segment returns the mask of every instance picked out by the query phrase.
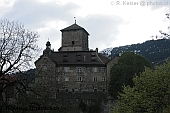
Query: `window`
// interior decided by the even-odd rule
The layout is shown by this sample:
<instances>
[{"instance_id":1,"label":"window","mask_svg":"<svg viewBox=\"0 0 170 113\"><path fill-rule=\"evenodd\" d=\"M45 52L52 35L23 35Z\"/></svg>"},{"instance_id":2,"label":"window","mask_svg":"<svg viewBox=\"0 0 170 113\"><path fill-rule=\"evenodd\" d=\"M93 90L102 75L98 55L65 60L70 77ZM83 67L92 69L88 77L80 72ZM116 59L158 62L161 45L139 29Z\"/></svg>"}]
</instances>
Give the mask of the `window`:
<instances>
[{"instance_id":1,"label":"window","mask_svg":"<svg viewBox=\"0 0 170 113\"><path fill-rule=\"evenodd\" d=\"M68 60L67 59L63 59L63 62L68 62Z\"/></svg>"},{"instance_id":2,"label":"window","mask_svg":"<svg viewBox=\"0 0 170 113\"><path fill-rule=\"evenodd\" d=\"M43 65L43 70L46 70L47 68L46 64L44 67Z\"/></svg>"},{"instance_id":3,"label":"window","mask_svg":"<svg viewBox=\"0 0 170 113\"><path fill-rule=\"evenodd\" d=\"M95 72L97 72L97 67L94 67L93 70Z\"/></svg>"},{"instance_id":4,"label":"window","mask_svg":"<svg viewBox=\"0 0 170 113\"><path fill-rule=\"evenodd\" d=\"M58 67L57 72L60 72L60 69Z\"/></svg>"},{"instance_id":5,"label":"window","mask_svg":"<svg viewBox=\"0 0 170 113\"><path fill-rule=\"evenodd\" d=\"M79 92L81 92L81 89L78 89Z\"/></svg>"},{"instance_id":6,"label":"window","mask_svg":"<svg viewBox=\"0 0 170 113\"><path fill-rule=\"evenodd\" d=\"M74 45L74 43L76 42L72 41L72 45Z\"/></svg>"},{"instance_id":7,"label":"window","mask_svg":"<svg viewBox=\"0 0 170 113\"><path fill-rule=\"evenodd\" d=\"M94 92L97 92L97 88L94 88Z\"/></svg>"},{"instance_id":8,"label":"window","mask_svg":"<svg viewBox=\"0 0 170 113\"><path fill-rule=\"evenodd\" d=\"M92 62L96 62L96 58L94 57L92 57L91 60Z\"/></svg>"},{"instance_id":9,"label":"window","mask_svg":"<svg viewBox=\"0 0 170 113\"><path fill-rule=\"evenodd\" d=\"M64 54L63 57L63 62L67 62L67 54Z\"/></svg>"},{"instance_id":10,"label":"window","mask_svg":"<svg viewBox=\"0 0 170 113\"><path fill-rule=\"evenodd\" d=\"M69 77L65 77L65 81L69 81Z\"/></svg>"},{"instance_id":11,"label":"window","mask_svg":"<svg viewBox=\"0 0 170 113\"><path fill-rule=\"evenodd\" d=\"M67 62L67 58L63 58L63 62Z\"/></svg>"},{"instance_id":12,"label":"window","mask_svg":"<svg viewBox=\"0 0 170 113\"><path fill-rule=\"evenodd\" d=\"M82 59L81 58L80 54L77 54L77 62L81 62Z\"/></svg>"},{"instance_id":13,"label":"window","mask_svg":"<svg viewBox=\"0 0 170 113\"><path fill-rule=\"evenodd\" d=\"M47 79L47 76L43 76L43 79Z\"/></svg>"},{"instance_id":14,"label":"window","mask_svg":"<svg viewBox=\"0 0 170 113\"><path fill-rule=\"evenodd\" d=\"M64 72L69 72L69 67L64 67Z\"/></svg>"},{"instance_id":15,"label":"window","mask_svg":"<svg viewBox=\"0 0 170 113\"><path fill-rule=\"evenodd\" d=\"M95 57L95 53L92 53L91 56L94 57Z\"/></svg>"},{"instance_id":16,"label":"window","mask_svg":"<svg viewBox=\"0 0 170 113\"><path fill-rule=\"evenodd\" d=\"M102 89L103 92L105 92L105 89Z\"/></svg>"},{"instance_id":17,"label":"window","mask_svg":"<svg viewBox=\"0 0 170 113\"><path fill-rule=\"evenodd\" d=\"M45 63L47 60L47 58L42 59L44 60Z\"/></svg>"},{"instance_id":18,"label":"window","mask_svg":"<svg viewBox=\"0 0 170 113\"><path fill-rule=\"evenodd\" d=\"M100 71L105 72L105 67L100 68L103 69Z\"/></svg>"},{"instance_id":19,"label":"window","mask_svg":"<svg viewBox=\"0 0 170 113\"><path fill-rule=\"evenodd\" d=\"M57 93L55 93L52 98L56 98L55 99L57 98Z\"/></svg>"},{"instance_id":20,"label":"window","mask_svg":"<svg viewBox=\"0 0 170 113\"><path fill-rule=\"evenodd\" d=\"M59 89L57 89L57 92L59 92Z\"/></svg>"},{"instance_id":21,"label":"window","mask_svg":"<svg viewBox=\"0 0 170 113\"><path fill-rule=\"evenodd\" d=\"M68 92L68 89L65 89L66 92Z\"/></svg>"},{"instance_id":22,"label":"window","mask_svg":"<svg viewBox=\"0 0 170 113\"><path fill-rule=\"evenodd\" d=\"M82 77L79 76L78 79L78 81L82 81Z\"/></svg>"},{"instance_id":23,"label":"window","mask_svg":"<svg viewBox=\"0 0 170 113\"><path fill-rule=\"evenodd\" d=\"M88 103L91 103L93 101L90 99L88 99Z\"/></svg>"},{"instance_id":24,"label":"window","mask_svg":"<svg viewBox=\"0 0 170 113\"><path fill-rule=\"evenodd\" d=\"M78 72L81 72L81 68L78 68Z\"/></svg>"},{"instance_id":25,"label":"window","mask_svg":"<svg viewBox=\"0 0 170 113\"><path fill-rule=\"evenodd\" d=\"M74 89L72 89L72 92L74 92Z\"/></svg>"},{"instance_id":26,"label":"window","mask_svg":"<svg viewBox=\"0 0 170 113\"><path fill-rule=\"evenodd\" d=\"M106 77L102 77L102 81L106 81Z\"/></svg>"},{"instance_id":27,"label":"window","mask_svg":"<svg viewBox=\"0 0 170 113\"><path fill-rule=\"evenodd\" d=\"M97 77L93 77L93 81L97 81Z\"/></svg>"},{"instance_id":28,"label":"window","mask_svg":"<svg viewBox=\"0 0 170 113\"><path fill-rule=\"evenodd\" d=\"M81 63L80 62L82 61L78 59L77 62Z\"/></svg>"},{"instance_id":29,"label":"window","mask_svg":"<svg viewBox=\"0 0 170 113\"><path fill-rule=\"evenodd\" d=\"M60 77L56 77L56 80L59 81L60 81Z\"/></svg>"}]
</instances>

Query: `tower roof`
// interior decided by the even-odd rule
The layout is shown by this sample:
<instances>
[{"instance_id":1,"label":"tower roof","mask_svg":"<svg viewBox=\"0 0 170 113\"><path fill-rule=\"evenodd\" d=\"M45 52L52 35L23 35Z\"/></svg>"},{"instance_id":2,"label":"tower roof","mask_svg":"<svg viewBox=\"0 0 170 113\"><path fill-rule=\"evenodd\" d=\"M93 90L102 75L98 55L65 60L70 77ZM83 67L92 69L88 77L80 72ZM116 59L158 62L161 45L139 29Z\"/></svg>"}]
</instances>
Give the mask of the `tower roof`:
<instances>
[{"instance_id":1,"label":"tower roof","mask_svg":"<svg viewBox=\"0 0 170 113\"><path fill-rule=\"evenodd\" d=\"M46 46L51 46L50 42L48 41L47 40Z\"/></svg>"},{"instance_id":2,"label":"tower roof","mask_svg":"<svg viewBox=\"0 0 170 113\"><path fill-rule=\"evenodd\" d=\"M89 34L84 28L80 26L75 23L65 28L60 30L61 32L65 31L78 30L84 30L89 36Z\"/></svg>"}]
</instances>

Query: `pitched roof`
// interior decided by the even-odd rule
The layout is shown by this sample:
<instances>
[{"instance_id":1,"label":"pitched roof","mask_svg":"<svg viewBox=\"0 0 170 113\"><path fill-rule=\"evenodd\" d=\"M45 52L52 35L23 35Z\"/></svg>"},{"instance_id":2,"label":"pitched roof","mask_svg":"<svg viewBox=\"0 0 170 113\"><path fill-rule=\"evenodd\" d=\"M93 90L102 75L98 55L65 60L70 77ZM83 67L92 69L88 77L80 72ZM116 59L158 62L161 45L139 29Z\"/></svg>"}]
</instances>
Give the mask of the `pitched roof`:
<instances>
[{"instance_id":1,"label":"pitched roof","mask_svg":"<svg viewBox=\"0 0 170 113\"><path fill-rule=\"evenodd\" d=\"M105 56L100 53L98 55L101 60L105 63L107 63L112 59L109 59L109 58Z\"/></svg>"},{"instance_id":2,"label":"pitched roof","mask_svg":"<svg viewBox=\"0 0 170 113\"><path fill-rule=\"evenodd\" d=\"M110 59L99 56L98 57L98 53L95 52L97 51L68 51L66 52L56 52L49 54L49 57L56 63L58 64L56 65L97 65L95 66L100 65L100 66L102 65L104 66Z\"/></svg>"},{"instance_id":3,"label":"pitched roof","mask_svg":"<svg viewBox=\"0 0 170 113\"><path fill-rule=\"evenodd\" d=\"M80 26L75 23L65 28L60 30L61 31L65 31L78 30L84 30L89 36L89 34L84 28Z\"/></svg>"}]
</instances>

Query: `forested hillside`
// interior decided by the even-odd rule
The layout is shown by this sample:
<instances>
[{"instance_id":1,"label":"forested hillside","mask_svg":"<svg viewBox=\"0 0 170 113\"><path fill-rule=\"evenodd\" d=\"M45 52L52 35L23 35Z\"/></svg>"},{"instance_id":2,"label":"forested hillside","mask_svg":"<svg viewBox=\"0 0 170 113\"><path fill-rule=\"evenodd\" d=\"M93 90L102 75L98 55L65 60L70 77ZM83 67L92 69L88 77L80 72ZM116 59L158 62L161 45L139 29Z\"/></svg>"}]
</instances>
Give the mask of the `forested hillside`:
<instances>
[{"instance_id":1,"label":"forested hillside","mask_svg":"<svg viewBox=\"0 0 170 113\"><path fill-rule=\"evenodd\" d=\"M151 65L160 64L166 60L170 57L170 40L168 39L160 39L158 40L150 40L140 44L135 44L123 46L113 48L110 52L109 54L107 50L106 52L106 48L104 51L100 52L110 57L114 57L116 54L120 54L126 51L133 51L135 53L143 56L147 59L153 64Z\"/></svg>"}]
</instances>

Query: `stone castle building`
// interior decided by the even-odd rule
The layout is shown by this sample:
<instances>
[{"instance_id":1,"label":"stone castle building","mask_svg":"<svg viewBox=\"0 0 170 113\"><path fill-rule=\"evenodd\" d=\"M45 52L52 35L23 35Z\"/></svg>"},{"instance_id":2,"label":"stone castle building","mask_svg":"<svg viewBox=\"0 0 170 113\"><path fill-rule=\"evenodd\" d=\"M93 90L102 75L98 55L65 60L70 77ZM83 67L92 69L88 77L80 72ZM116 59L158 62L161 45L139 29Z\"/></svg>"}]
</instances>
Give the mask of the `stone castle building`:
<instances>
[{"instance_id":1,"label":"stone castle building","mask_svg":"<svg viewBox=\"0 0 170 113\"><path fill-rule=\"evenodd\" d=\"M106 57L99 53L98 52L98 47L94 50L89 49L89 44L88 39L89 33L82 27L75 23L70 26L61 30L62 34L62 44L60 48L56 51L51 50L51 45L49 41L46 44L46 48L43 52L43 56L42 54L39 59L35 62L36 68L36 74L35 83L39 84L42 87L46 87L48 86L50 90L51 96L59 98L65 98L69 99L73 98L77 100L82 99L88 102L96 98L106 99L108 95L108 85L110 78L110 71L112 67L117 61L118 57L116 55L114 58L110 59Z\"/></svg>"}]
</instances>

